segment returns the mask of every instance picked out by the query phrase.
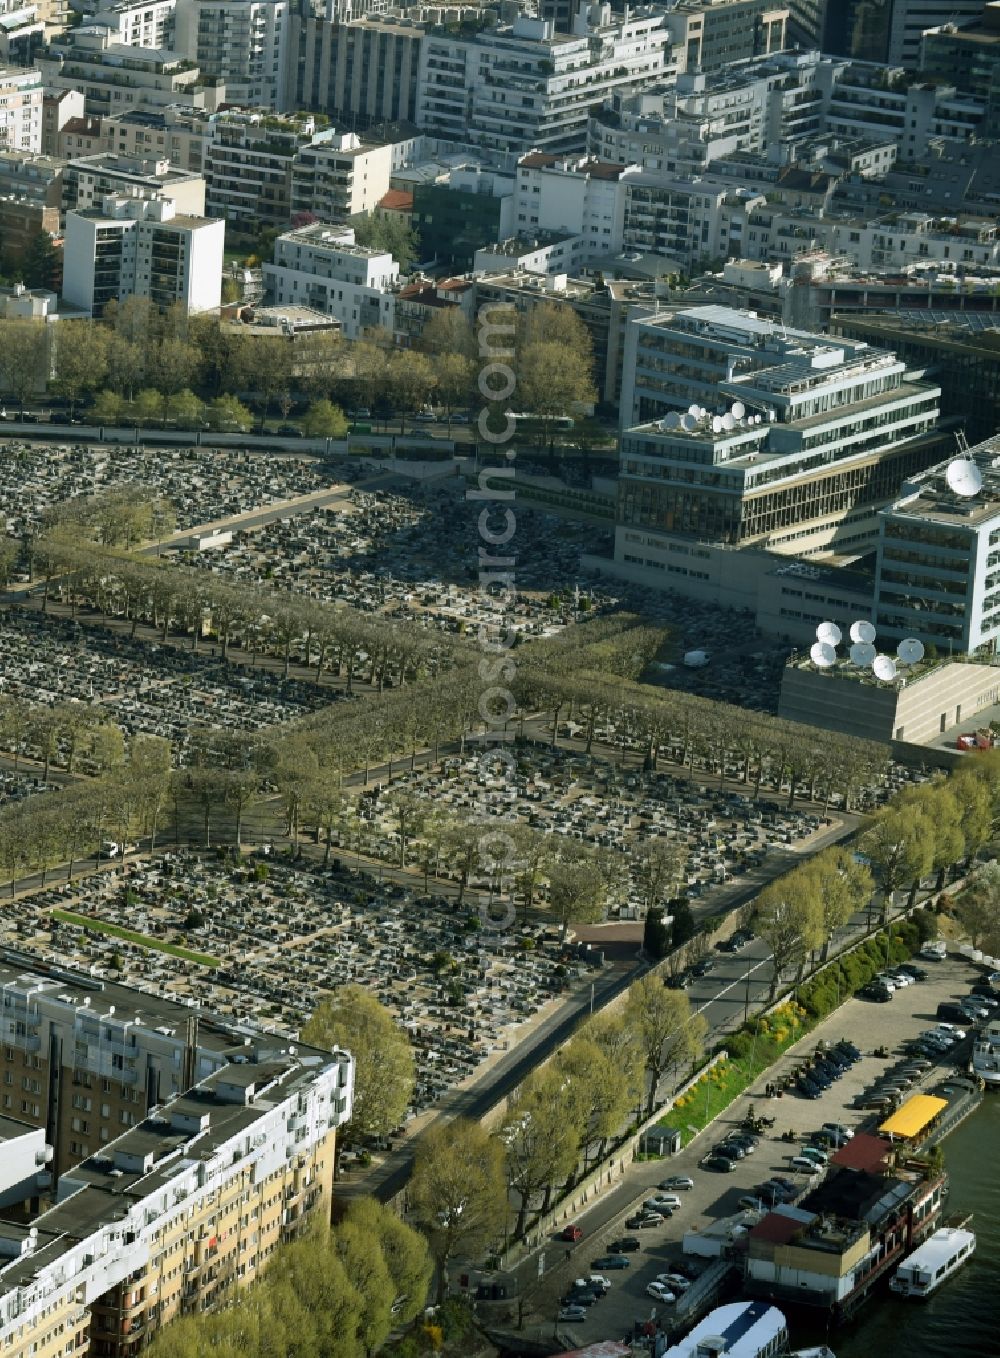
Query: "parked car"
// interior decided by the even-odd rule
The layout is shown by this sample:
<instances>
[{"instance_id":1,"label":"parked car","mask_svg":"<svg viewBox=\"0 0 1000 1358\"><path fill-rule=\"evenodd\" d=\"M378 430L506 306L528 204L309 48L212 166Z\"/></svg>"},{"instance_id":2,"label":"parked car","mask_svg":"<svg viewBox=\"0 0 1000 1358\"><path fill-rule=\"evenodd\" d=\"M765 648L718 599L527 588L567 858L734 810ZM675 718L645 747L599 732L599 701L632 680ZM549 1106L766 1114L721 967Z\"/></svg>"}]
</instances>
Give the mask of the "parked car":
<instances>
[{"instance_id":1,"label":"parked car","mask_svg":"<svg viewBox=\"0 0 1000 1358\"><path fill-rule=\"evenodd\" d=\"M745 1150L741 1147L729 1142L724 1141L716 1144L713 1148L714 1154L726 1157L732 1160L740 1160L744 1158L746 1154Z\"/></svg>"},{"instance_id":2,"label":"parked car","mask_svg":"<svg viewBox=\"0 0 1000 1358\"><path fill-rule=\"evenodd\" d=\"M770 1206L775 1205L771 1202L765 1203L761 1196L743 1195L738 1200L738 1206L745 1210L759 1210L762 1205Z\"/></svg>"},{"instance_id":3,"label":"parked car","mask_svg":"<svg viewBox=\"0 0 1000 1358\"><path fill-rule=\"evenodd\" d=\"M737 1164L735 1160L721 1155L710 1155L702 1161L702 1167L716 1172L733 1172L737 1168Z\"/></svg>"},{"instance_id":4,"label":"parked car","mask_svg":"<svg viewBox=\"0 0 1000 1358\"><path fill-rule=\"evenodd\" d=\"M953 1002L943 1002L938 1004L936 1011L936 1017L940 1020L945 1020L951 1025L961 1024L966 1020L963 1012L957 1004Z\"/></svg>"},{"instance_id":5,"label":"parked car","mask_svg":"<svg viewBox=\"0 0 1000 1358\"><path fill-rule=\"evenodd\" d=\"M821 1168L814 1160L803 1155L797 1155L791 1158L791 1166L805 1173L814 1174L818 1174Z\"/></svg>"},{"instance_id":6,"label":"parked car","mask_svg":"<svg viewBox=\"0 0 1000 1358\"><path fill-rule=\"evenodd\" d=\"M594 1289L573 1287L570 1291L562 1300L562 1306L579 1306L588 1308L596 1304L601 1297Z\"/></svg>"},{"instance_id":7,"label":"parked car","mask_svg":"<svg viewBox=\"0 0 1000 1358\"><path fill-rule=\"evenodd\" d=\"M664 1284L654 1281L647 1285L646 1290L646 1294L654 1299L664 1304L673 1304L676 1300L676 1295L667 1288Z\"/></svg>"},{"instance_id":8,"label":"parked car","mask_svg":"<svg viewBox=\"0 0 1000 1358\"><path fill-rule=\"evenodd\" d=\"M832 1122L823 1122L821 1130L849 1139L854 1136L854 1129L843 1124Z\"/></svg>"},{"instance_id":9,"label":"parked car","mask_svg":"<svg viewBox=\"0 0 1000 1358\"><path fill-rule=\"evenodd\" d=\"M609 1271L629 1269L630 1265L630 1261L621 1254L608 1254L610 1255L600 1256L592 1261L592 1268Z\"/></svg>"},{"instance_id":10,"label":"parked car","mask_svg":"<svg viewBox=\"0 0 1000 1358\"><path fill-rule=\"evenodd\" d=\"M915 980L919 982L926 980L928 976L928 972L923 968L911 963L903 963L898 970L905 972L914 977Z\"/></svg>"},{"instance_id":11,"label":"parked car","mask_svg":"<svg viewBox=\"0 0 1000 1358\"><path fill-rule=\"evenodd\" d=\"M680 1175L673 1175L659 1182L658 1188L662 1190L684 1190L693 1189L694 1185L694 1180L690 1176Z\"/></svg>"},{"instance_id":12,"label":"parked car","mask_svg":"<svg viewBox=\"0 0 1000 1358\"><path fill-rule=\"evenodd\" d=\"M681 1199L675 1194L659 1194L645 1201L644 1205L651 1210L661 1212L678 1210L682 1205Z\"/></svg>"},{"instance_id":13,"label":"parked car","mask_svg":"<svg viewBox=\"0 0 1000 1358\"><path fill-rule=\"evenodd\" d=\"M792 1180L781 1175L772 1175L769 1181L789 1191L797 1194L799 1190L798 1185Z\"/></svg>"},{"instance_id":14,"label":"parked car","mask_svg":"<svg viewBox=\"0 0 1000 1358\"><path fill-rule=\"evenodd\" d=\"M863 987L858 993L858 997L864 999L880 1003L889 1002L892 998L892 991L883 986L869 985Z\"/></svg>"},{"instance_id":15,"label":"parked car","mask_svg":"<svg viewBox=\"0 0 1000 1358\"><path fill-rule=\"evenodd\" d=\"M677 1294L686 1291L691 1285L691 1280L683 1275L673 1272L656 1275L656 1280Z\"/></svg>"},{"instance_id":16,"label":"parked car","mask_svg":"<svg viewBox=\"0 0 1000 1358\"><path fill-rule=\"evenodd\" d=\"M696 977L703 977L708 975L714 968L714 961L709 957L705 957L693 965L691 969L691 974Z\"/></svg>"},{"instance_id":17,"label":"parked car","mask_svg":"<svg viewBox=\"0 0 1000 1358\"><path fill-rule=\"evenodd\" d=\"M837 1049L843 1051L855 1061L861 1060L862 1055L860 1049L853 1043L845 1039L842 1039L835 1044Z\"/></svg>"},{"instance_id":18,"label":"parked car","mask_svg":"<svg viewBox=\"0 0 1000 1358\"><path fill-rule=\"evenodd\" d=\"M577 1304L570 1304L561 1306L558 1315L558 1320L562 1323L578 1323L587 1320L587 1310L583 1307Z\"/></svg>"},{"instance_id":19,"label":"parked car","mask_svg":"<svg viewBox=\"0 0 1000 1358\"><path fill-rule=\"evenodd\" d=\"M658 1212L644 1212L627 1218L625 1224L627 1229L631 1230L651 1228L662 1224L666 1218Z\"/></svg>"},{"instance_id":20,"label":"parked car","mask_svg":"<svg viewBox=\"0 0 1000 1358\"><path fill-rule=\"evenodd\" d=\"M800 1077L796 1084L797 1091L805 1097L812 1099L819 1099L822 1094L822 1090L814 1082L803 1077Z\"/></svg>"},{"instance_id":21,"label":"parked car","mask_svg":"<svg viewBox=\"0 0 1000 1358\"><path fill-rule=\"evenodd\" d=\"M579 1225L571 1224L563 1228L559 1233L557 1238L564 1241L573 1242L579 1241L583 1235L583 1230Z\"/></svg>"},{"instance_id":22,"label":"parked car","mask_svg":"<svg viewBox=\"0 0 1000 1358\"><path fill-rule=\"evenodd\" d=\"M584 1278L576 1280L574 1286L586 1288L598 1292L603 1295L610 1291L612 1285L610 1280L599 1273L591 1273Z\"/></svg>"},{"instance_id":23,"label":"parked car","mask_svg":"<svg viewBox=\"0 0 1000 1358\"><path fill-rule=\"evenodd\" d=\"M628 1236L612 1241L608 1248L611 1253L618 1254L637 1251L641 1249L641 1241L635 1237Z\"/></svg>"},{"instance_id":24,"label":"parked car","mask_svg":"<svg viewBox=\"0 0 1000 1358\"><path fill-rule=\"evenodd\" d=\"M829 1156L826 1152L819 1148L811 1145L805 1145L800 1150L800 1157L808 1158L821 1167L825 1167L829 1162Z\"/></svg>"}]
</instances>

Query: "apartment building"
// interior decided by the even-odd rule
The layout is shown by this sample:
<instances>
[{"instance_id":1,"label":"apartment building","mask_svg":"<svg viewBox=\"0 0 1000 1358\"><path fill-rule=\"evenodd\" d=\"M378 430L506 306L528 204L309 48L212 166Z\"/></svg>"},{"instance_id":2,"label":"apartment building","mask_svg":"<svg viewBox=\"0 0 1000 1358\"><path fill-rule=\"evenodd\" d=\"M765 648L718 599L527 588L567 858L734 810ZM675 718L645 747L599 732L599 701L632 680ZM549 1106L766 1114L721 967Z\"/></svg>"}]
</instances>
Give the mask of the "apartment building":
<instances>
[{"instance_id":1,"label":"apartment building","mask_svg":"<svg viewBox=\"0 0 1000 1358\"><path fill-rule=\"evenodd\" d=\"M160 50L174 50L174 19L176 0L98 0L97 6L90 22L107 28L112 33L114 41L125 45Z\"/></svg>"},{"instance_id":2,"label":"apartment building","mask_svg":"<svg viewBox=\"0 0 1000 1358\"><path fill-rule=\"evenodd\" d=\"M536 232L566 232L584 237L584 252L594 259L622 251L623 198L619 188L626 168L595 160L561 158L541 152L534 152L519 159L514 190L513 214L516 231L525 234Z\"/></svg>"},{"instance_id":3,"label":"apartment building","mask_svg":"<svg viewBox=\"0 0 1000 1358\"><path fill-rule=\"evenodd\" d=\"M0 67L0 151L15 150L39 154L42 147L43 90L41 74L38 69L23 69L11 67Z\"/></svg>"},{"instance_id":4,"label":"apartment building","mask_svg":"<svg viewBox=\"0 0 1000 1358\"><path fill-rule=\"evenodd\" d=\"M363 142L356 133L330 130L314 135L308 145L299 146L291 165L290 202L292 214L310 210L323 222L343 222L353 215L372 212L389 191L393 161L392 143Z\"/></svg>"},{"instance_id":5,"label":"apartment building","mask_svg":"<svg viewBox=\"0 0 1000 1358\"><path fill-rule=\"evenodd\" d=\"M354 229L317 223L281 234L275 242L273 263L263 264L263 280L266 291L275 305L301 305L338 319L347 339L358 339L366 329L380 327L392 331L394 327L394 289L399 277L399 266L390 254L355 244Z\"/></svg>"},{"instance_id":6,"label":"apartment building","mask_svg":"<svg viewBox=\"0 0 1000 1358\"><path fill-rule=\"evenodd\" d=\"M584 152L589 112L619 91L634 89L664 76L668 42L663 11L637 8L621 19L612 15L609 5L592 5L576 17L573 35L556 34L550 21L519 16L510 27L486 28L469 38L428 30L423 39L415 122L424 129L461 142L504 151Z\"/></svg>"},{"instance_id":7,"label":"apartment building","mask_svg":"<svg viewBox=\"0 0 1000 1358\"><path fill-rule=\"evenodd\" d=\"M43 92L41 152L46 155L60 155L59 140L60 134L68 122L83 118L85 111L84 95L79 90L43 88Z\"/></svg>"},{"instance_id":8,"label":"apartment building","mask_svg":"<svg viewBox=\"0 0 1000 1358\"><path fill-rule=\"evenodd\" d=\"M175 48L210 77L225 85L227 100L244 106L282 111L291 106L286 86L288 27L291 0L177 0L175 19Z\"/></svg>"},{"instance_id":9,"label":"apartment building","mask_svg":"<svg viewBox=\"0 0 1000 1358\"><path fill-rule=\"evenodd\" d=\"M27 3L23 0L0 0L0 65L31 67L36 54L43 48L45 40L45 27L40 5L36 3Z\"/></svg>"},{"instance_id":10,"label":"apartment building","mask_svg":"<svg viewBox=\"0 0 1000 1358\"><path fill-rule=\"evenodd\" d=\"M86 210L100 206L106 195L120 195L139 199L156 197L170 201L178 212L200 215L206 212L206 188L204 176L197 173L173 168L166 157L122 155L113 151L68 160L63 175L63 209Z\"/></svg>"},{"instance_id":11,"label":"apartment building","mask_svg":"<svg viewBox=\"0 0 1000 1358\"><path fill-rule=\"evenodd\" d=\"M927 154L932 142L970 143L981 133L986 111L985 100L941 82L921 82L901 69L865 62L853 62L836 76L824 106L823 131L847 137L883 137L889 133L896 140L901 159L917 160Z\"/></svg>"},{"instance_id":12,"label":"apartment building","mask_svg":"<svg viewBox=\"0 0 1000 1358\"><path fill-rule=\"evenodd\" d=\"M777 52L786 47L787 7L764 0L680 0L667 15L666 25L676 57L678 71L712 72L749 57Z\"/></svg>"},{"instance_id":13,"label":"apartment building","mask_svg":"<svg viewBox=\"0 0 1000 1358\"><path fill-rule=\"evenodd\" d=\"M358 131L386 122L415 122L424 25L404 17L369 14L353 21L332 23L315 15L294 14L289 29L290 98L295 107L317 110Z\"/></svg>"},{"instance_id":14,"label":"apartment building","mask_svg":"<svg viewBox=\"0 0 1000 1358\"><path fill-rule=\"evenodd\" d=\"M175 105L214 110L227 97L224 87L178 52L133 47L117 42L105 26L81 26L52 38L45 54L39 56L38 63L46 88L81 90L85 99L85 112L91 116L102 116L132 108L154 109Z\"/></svg>"},{"instance_id":15,"label":"apartment building","mask_svg":"<svg viewBox=\"0 0 1000 1358\"><path fill-rule=\"evenodd\" d=\"M147 297L162 309L179 302L190 314L215 310L220 306L225 228L225 221L179 212L171 200L158 196L150 198L108 194L99 207L71 210L65 219L63 295L66 301L91 315L100 315L109 302L131 296Z\"/></svg>"},{"instance_id":16,"label":"apartment building","mask_svg":"<svg viewBox=\"0 0 1000 1358\"><path fill-rule=\"evenodd\" d=\"M36 959L5 950L0 955L0 1065L4 1079L0 1093L0 1115L21 1119L44 1130L47 1142L54 1148L53 1173L58 1176L141 1120L150 1108L175 1096L241 1055L247 1035L209 1014L194 1011L179 1003L63 968L38 964Z\"/></svg>"},{"instance_id":17,"label":"apartment building","mask_svg":"<svg viewBox=\"0 0 1000 1358\"><path fill-rule=\"evenodd\" d=\"M995 645L1000 635L1000 475L995 464L1000 454L1000 441L995 435L969 449L969 457L979 469L983 487L976 496L958 495L948 485L946 461L907 481L896 500L880 514L876 579L875 620L880 632L893 637L915 636L947 653L968 653Z\"/></svg>"},{"instance_id":18,"label":"apartment building","mask_svg":"<svg viewBox=\"0 0 1000 1358\"><path fill-rule=\"evenodd\" d=\"M49 1358L70 1353L86 1358L131 1358L169 1320L215 1306L260 1275L278 1246L298 1236L312 1212L330 1213L336 1131L351 1114L354 1066L346 1053L291 1047L249 1033L234 1058L138 1117L134 1126L59 1176L57 1204L26 1226L0 1222L0 1345L7 1358Z\"/></svg>"},{"instance_id":19,"label":"apartment building","mask_svg":"<svg viewBox=\"0 0 1000 1358\"><path fill-rule=\"evenodd\" d=\"M900 65L914 72L920 68L924 35L927 30L946 24L963 26L970 22L979 20L984 8L984 0L892 0L886 61L891 65Z\"/></svg>"}]
</instances>

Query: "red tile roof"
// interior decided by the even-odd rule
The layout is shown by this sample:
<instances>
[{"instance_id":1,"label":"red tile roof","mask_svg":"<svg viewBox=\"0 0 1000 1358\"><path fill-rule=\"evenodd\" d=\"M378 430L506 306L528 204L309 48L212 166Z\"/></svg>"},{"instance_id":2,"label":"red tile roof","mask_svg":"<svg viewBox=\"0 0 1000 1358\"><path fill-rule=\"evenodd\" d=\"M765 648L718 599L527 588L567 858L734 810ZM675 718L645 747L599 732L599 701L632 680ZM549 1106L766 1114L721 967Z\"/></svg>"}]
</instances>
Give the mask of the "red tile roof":
<instances>
[{"instance_id":1,"label":"red tile roof","mask_svg":"<svg viewBox=\"0 0 1000 1358\"><path fill-rule=\"evenodd\" d=\"M384 210L404 212L412 211L413 205L413 193L397 189L390 189L378 203L378 207Z\"/></svg>"},{"instance_id":2,"label":"red tile roof","mask_svg":"<svg viewBox=\"0 0 1000 1358\"><path fill-rule=\"evenodd\" d=\"M831 1163L837 1166L876 1174L883 1168L887 1154L893 1149L892 1144L886 1139L866 1133L858 1133L831 1157Z\"/></svg>"}]
</instances>

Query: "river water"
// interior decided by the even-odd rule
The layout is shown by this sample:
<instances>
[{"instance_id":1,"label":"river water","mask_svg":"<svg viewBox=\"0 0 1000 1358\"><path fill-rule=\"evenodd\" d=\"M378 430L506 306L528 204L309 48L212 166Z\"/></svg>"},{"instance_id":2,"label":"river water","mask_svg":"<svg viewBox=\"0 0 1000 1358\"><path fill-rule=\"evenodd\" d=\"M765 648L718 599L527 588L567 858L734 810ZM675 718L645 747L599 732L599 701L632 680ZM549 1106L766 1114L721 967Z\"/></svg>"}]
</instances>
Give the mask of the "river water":
<instances>
[{"instance_id":1,"label":"river water","mask_svg":"<svg viewBox=\"0 0 1000 1358\"><path fill-rule=\"evenodd\" d=\"M869 1300L855 1323L828 1336L837 1358L996 1358L1000 1353L1000 1093L988 1094L977 1111L942 1143L952 1186L944 1214L973 1213L972 1228L977 1234L977 1250L970 1263L926 1301L902 1301L886 1291ZM792 1342L797 1345L820 1340L792 1330Z\"/></svg>"}]
</instances>

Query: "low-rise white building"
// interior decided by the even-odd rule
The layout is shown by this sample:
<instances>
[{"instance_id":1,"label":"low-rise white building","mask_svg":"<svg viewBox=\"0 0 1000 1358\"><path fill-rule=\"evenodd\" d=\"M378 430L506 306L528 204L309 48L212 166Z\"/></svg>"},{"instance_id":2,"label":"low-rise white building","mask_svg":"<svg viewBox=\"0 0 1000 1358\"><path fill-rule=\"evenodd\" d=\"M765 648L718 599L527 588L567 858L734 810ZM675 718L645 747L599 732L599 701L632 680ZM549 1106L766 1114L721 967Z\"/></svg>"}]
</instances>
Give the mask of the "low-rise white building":
<instances>
[{"instance_id":1,"label":"low-rise white building","mask_svg":"<svg viewBox=\"0 0 1000 1358\"><path fill-rule=\"evenodd\" d=\"M98 0L97 9L91 22L108 28L114 34L114 41L137 47L168 50L174 47L174 19L176 0Z\"/></svg>"},{"instance_id":2,"label":"low-rise white building","mask_svg":"<svg viewBox=\"0 0 1000 1358\"><path fill-rule=\"evenodd\" d=\"M317 223L282 234L275 242L274 261L263 265L263 278L266 291L276 306L302 305L338 319L347 338L356 340L369 328L393 329L395 300L394 289L399 279L399 266L390 253L357 245L353 229Z\"/></svg>"},{"instance_id":3,"label":"low-rise white building","mask_svg":"<svg viewBox=\"0 0 1000 1358\"><path fill-rule=\"evenodd\" d=\"M542 231L568 233L583 237L585 251L593 258L622 251L622 198L619 185L626 168L621 166L588 159L567 159L540 152L533 152L519 160L515 184L513 211L516 231L526 234Z\"/></svg>"},{"instance_id":4,"label":"low-rise white building","mask_svg":"<svg viewBox=\"0 0 1000 1358\"><path fill-rule=\"evenodd\" d=\"M389 190L393 164L393 144L363 142L355 133L330 130L315 134L309 144L298 149L291 168L291 212L310 211L324 222L342 222L353 215L372 212Z\"/></svg>"},{"instance_id":5,"label":"low-rise white building","mask_svg":"<svg viewBox=\"0 0 1000 1358\"><path fill-rule=\"evenodd\" d=\"M224 221L177 212L172 201L161 196L146 198L107 194L100 207L67 212L64 251L64 299L90 315L100 315L109 302L131 296L147 297L162 309L179 301L190 314L215 310L220 306L225 230Z\"/></svg>"}]
</instances>

